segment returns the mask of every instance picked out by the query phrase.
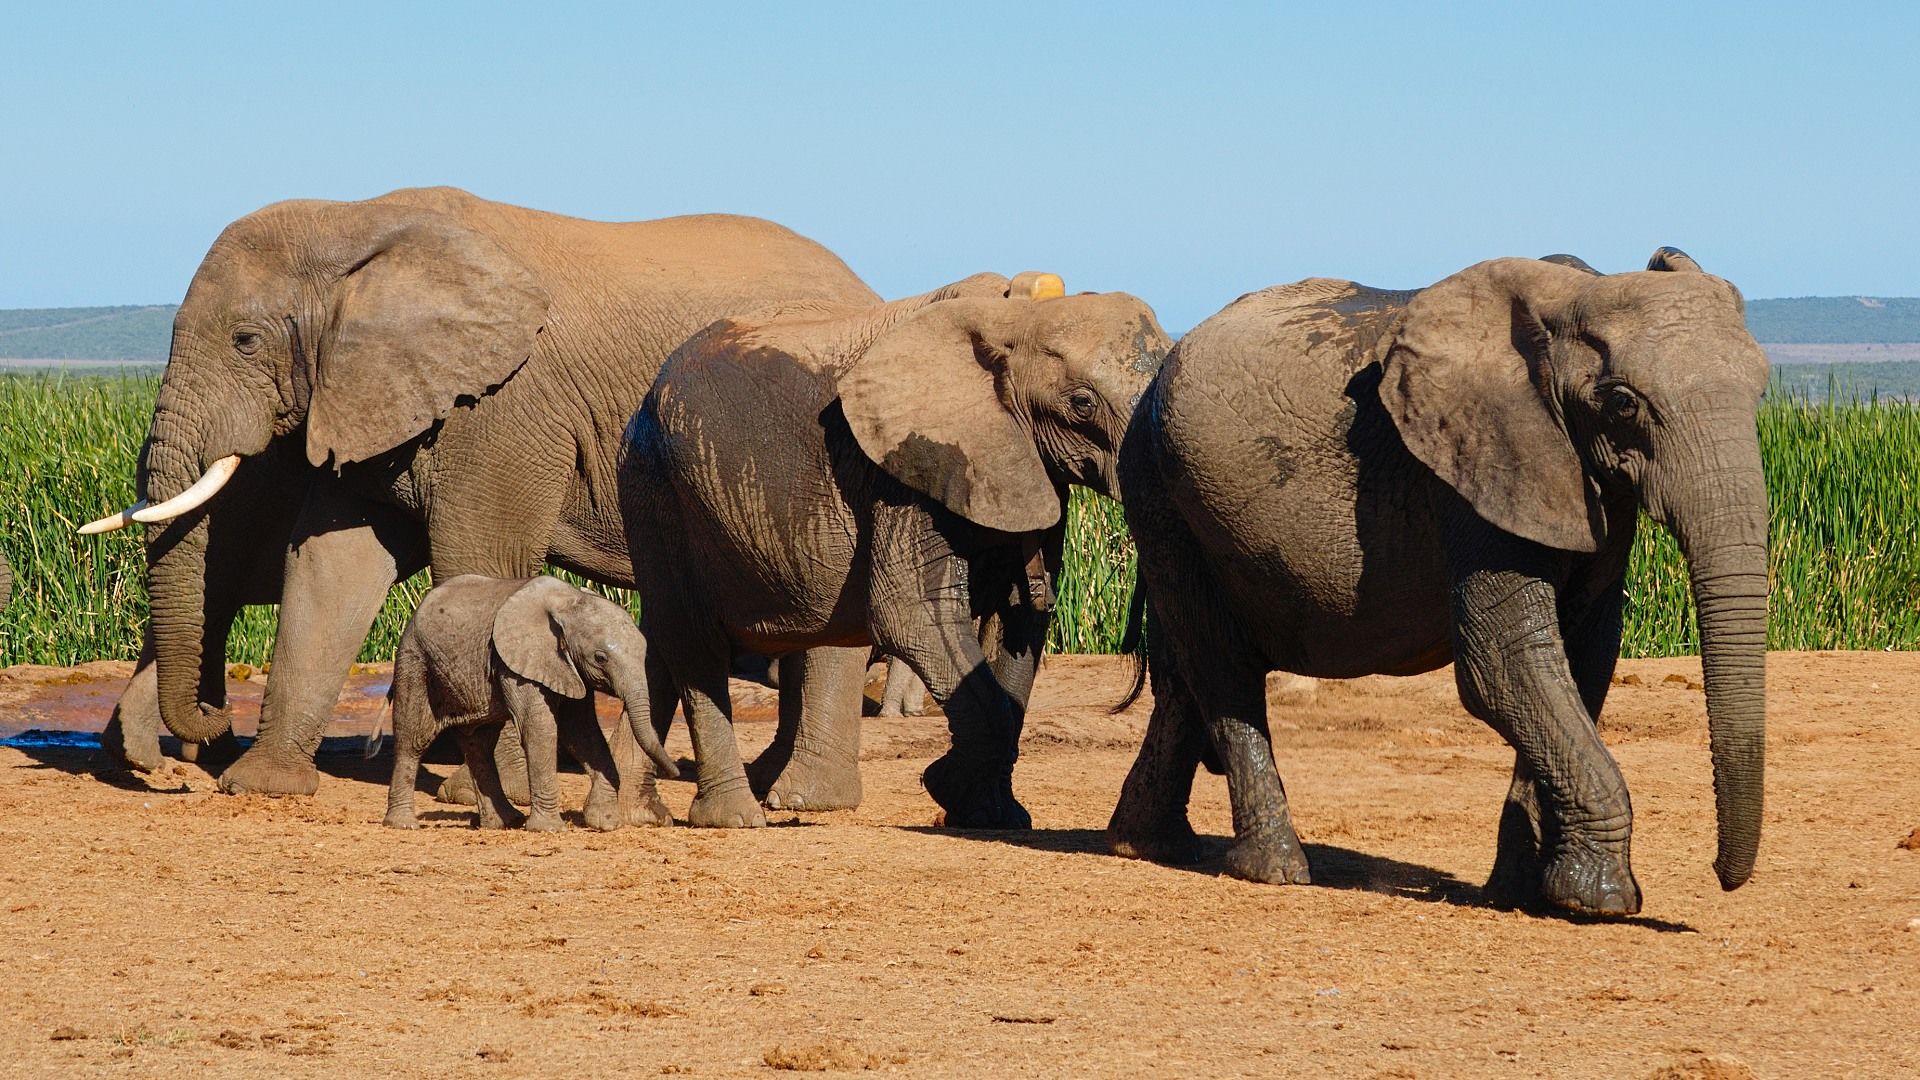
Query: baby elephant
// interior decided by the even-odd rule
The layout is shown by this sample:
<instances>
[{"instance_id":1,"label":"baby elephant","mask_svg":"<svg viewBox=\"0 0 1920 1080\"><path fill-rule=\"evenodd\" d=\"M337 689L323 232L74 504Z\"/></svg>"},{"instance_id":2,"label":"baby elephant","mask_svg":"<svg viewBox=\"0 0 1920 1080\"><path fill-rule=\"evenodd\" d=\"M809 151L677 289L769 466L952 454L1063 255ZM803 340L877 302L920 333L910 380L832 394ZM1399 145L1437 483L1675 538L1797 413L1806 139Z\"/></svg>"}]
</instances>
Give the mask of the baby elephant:
<instances>
[{"instance_id":1,"label":"baby elephant","mask_svg":"<svg viewBox=\"0 0 1920 1080\"><path fill-rule=\"evenodd\" d=\"M494 762L494 748L509 714L517 723L527 763L531 810L526 828L545 832L562 828L556 793L556 732L592 778L583 817L592 829L613 830L621 823L612 758L594 712L592 689L621 697L640 747L670 775L677 768L648 721L645 641L627 610L609 600L551 577L510 580L463 574L439 584L424 597L405 630L395 658L391 701L395 754L385 825L396 828L416 828L413 798L422 753L441 731L457 726L463 755L478 790L478 825L483 828L506 828L521 817L506 798ZM378 726L368 741L369 757L379 741Z\"/></svg>"}]
</instances>

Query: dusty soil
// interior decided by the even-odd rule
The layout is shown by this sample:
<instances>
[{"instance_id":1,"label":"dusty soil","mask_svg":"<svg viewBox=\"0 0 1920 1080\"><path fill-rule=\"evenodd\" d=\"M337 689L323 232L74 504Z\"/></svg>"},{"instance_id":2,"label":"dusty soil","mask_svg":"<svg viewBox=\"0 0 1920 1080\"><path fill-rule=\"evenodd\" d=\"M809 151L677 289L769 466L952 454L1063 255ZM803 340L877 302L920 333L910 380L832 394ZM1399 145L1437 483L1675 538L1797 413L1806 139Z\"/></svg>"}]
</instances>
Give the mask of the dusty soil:
<instances>
[{"instance_id":1,"label":"dusty soil","mask_svg":"<svg viewBox=\"0 0 1920 1080\"><path fill-rule=\"evenodd\" d=\"M1697 660L1625 663L1604 724L1638 808L1634 861L1647 903L1641 918L1597 925L1483 907L1477 887L1488 868L1511 753L1456 706L1447 673L1300 688L1273 682L1275 738L1317 885L1260 887L1221 877L1218 863L1175 869L1106 856L1101 833L1146 714L1105 715L1126 673L1110 658L1055 658L1042 673L1016 782L1039 826L1029 834L964 835L939 829L916 776L945 741L940 719L868 721L863 764L868 801L857 812L793 817L765 830L476 833L461 812L419 798L426 828L408 835L379 828L387 761L324 753L321 794L305 801L221 797L202 767L178 762L147 778L105 769L87 749L0 746L0 1056L9 1075L537 1076L571 1074L766 1076L785 1070L878 1070L903 1075L1806 1077L1920 1075L1920 844L1900 846L1920 825L1920 746L1910 703L1920 694L1920 654L1775 654L1770 673L1769 798L1760 867L1748 887L1724 895L1711 877L1712 807ZM0 678L0 718L19 726L48 694L112 701L123 667L14 671ZM1221 838L1229 831L1224 783L1203 775L1193 805L1197 828ZM742 742L755 749L770 736L769 691L740 684ZM692 787L671 783L668 801L683 810Z\"/></svg>"}]
</instances>

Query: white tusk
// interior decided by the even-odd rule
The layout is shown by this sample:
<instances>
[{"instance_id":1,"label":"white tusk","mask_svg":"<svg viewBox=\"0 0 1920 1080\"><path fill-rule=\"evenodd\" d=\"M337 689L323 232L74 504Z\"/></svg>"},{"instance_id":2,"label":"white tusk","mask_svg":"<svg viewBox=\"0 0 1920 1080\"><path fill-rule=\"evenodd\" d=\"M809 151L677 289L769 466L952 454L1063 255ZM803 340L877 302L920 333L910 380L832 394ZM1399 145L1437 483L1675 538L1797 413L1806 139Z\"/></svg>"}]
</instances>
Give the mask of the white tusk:
<instances>
[{"instance_id":1,"label":"white tusk","mask_svg":"<svg viewBox=\"0 0 1920 1080\"><path fill-rule=\"evenodd\" d=\"M116 531L126 527L134 521L134 514L146 508L149 504L144 499L136 502L124 510L81 526L77 530L79 535L87 536Z\"/></svg>"},{"instance_id":2,"label":"white tusk","mask_svg":"<svg viewBox=\"0 0 1920 1080\"><path fill-rule=\"evenodd\" d=\"M230 455L214 462L194 484L178 495L161 503L134 510L129 515L131 520L148 524L168 522L200 506L214 496L229 481L241 462L241 455Z\"/></svg>"}]
</instances>

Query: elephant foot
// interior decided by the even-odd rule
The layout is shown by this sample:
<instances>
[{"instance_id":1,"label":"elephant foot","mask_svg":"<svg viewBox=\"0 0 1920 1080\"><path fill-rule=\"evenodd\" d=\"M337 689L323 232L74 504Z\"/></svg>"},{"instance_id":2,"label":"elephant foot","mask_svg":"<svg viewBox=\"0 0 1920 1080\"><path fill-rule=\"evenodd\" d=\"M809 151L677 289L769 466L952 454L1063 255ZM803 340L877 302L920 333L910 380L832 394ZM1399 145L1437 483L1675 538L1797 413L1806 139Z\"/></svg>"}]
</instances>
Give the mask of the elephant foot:
<instances>
[{"instance_id":1,"label":"elephant foot","mask_svg":"<svg viewBox=\"0 0 1920 1080\"><path fill-rule=\"evenodd\" d=\"M102 749L110 756L110 760L117 760L134 771L146 773L157 769L163 760L156 727L144 727L140 730L128 730L117 711L104 727L100 737Z\"/></svg>"},{"instance_id":2,"label":"elephant foot","mask_svg":"<svg viewBox=\"0 0 1920 1080\"><path fill-rule=\"evenodd\" d=\"M1229 846L1225 858L1226 870L1230 876L1257 883L1306 885L1311 883L1308 861L1298 839L1289 831L1285 833L1264 833L1238 838Z\"/></svg>"},{"instance_id":3,"label":"elephant foot","mask_svg":"<svg viewBox=\"0 0 1920 1080\"><path fill-rule=\"evenodd\" d=\"M1632 873L1625 845L1603 846L1577 840L1565 841L1548 864L1541 879L1540 893L1550 905L1581 915L1603 917L1617 917L1637 914L1641 910L1642 900L1640 889Z\"/></svg>"},{"instance_id":4,"label":"elephant foot","mask_svg":"<svg viewBox=\"0 0 1920 1080\"><path fill-rule=\"evenodd\" d=\"M618 830L622 824L622 815L620 807L614 800L609 799L604 801L589 801L583 809L583 822L589 828L596 831L607 832Z\"/></svg>"},{"instance_id":5,"label":"elephant foot","mask_svg":"<svg viewBox=\"0 0 1920 1080\"><path fill-rule=\"evenodd\" d=\"M964 764L950 753L929 764L922 777L923 786L945 813L945 826L957 829L1024 830L1033 828L1031 816L1012 793L1010 767L995 768Z\"/></svg>"},{"instance_id":6,"label":"elephant foot","mask_svg":"<svg viewBox=\"0 0 1920 1080\"><path fill-rule=\"evenodd\" d=\"M857 761L834 761L809 755L796 755L766 793L763 802L768 809L796 811L852 810L858 807L863 798L863 788Z\"/></svg>"},{"instance_id":7,"label":"elephant foot","mask_svg":"<svg viewBox=\"0 0 1920 1080\"><path fill-rule=\"evenodd\" d=\"M1144 823L1126 820L1117 812L1107 828L1107 838L1110 851L1117 856L1171 865L1191 865L1201 862L1205 856L1205 846L1183 815L1175 819Z\"/></svg>"},{"instance_id":8,"label":"elephant foot","mask_svg":"<svg viewBox=\"0 0 1920 1080\"><path fill-rule=\"evenodd\" d=\"M636 797L629 797L621 801L619 811L623 824L630 827L668 827L673 825L672 815L656 791L649 790Z\"/></svg>"},{"instance_id":9,"label":"elephant foot","mask_svg":"<svg viewBox=\"0 0 1920 1080\"><path fill-rule=\"evenodd\" d=\"M689 825L699 828L752 828L763 827L767 824L764 812L748 787L738 786L723 792L698 795L690 807L687 818Z\"/></svg>"},{"instance_id":10,"label":"elephant foot","mask_svg":"<svg viewBox=\"0 0 1920 1080\"><path fill-rule=\"evenodd\" d=\"M756 797L764 800L778 782L793 760L792 747L776 741L761 752L759 756L744 766L751 791Z\"/></svg>"},{"instance_id":11,"label":"elephant foot","mask_svg":"<svg viewBox=\"0 0 1920 1080\"><path fill-rule=\"evenodd\" d=\"M222 772L218 782L219 789L225 794L253 794L311 796L317 791L319 773L311 761L291 761L271 757L257 744Z\"/></svg>"},{"instance_id":12,"label":"elephant foot","mask_svg":"<svg viewBox=\"0 0 1920 1080\"><path fill-rule=\"evenodd\" d=\"M468 768L463 764L443 782L434 797L436 801L448 804L470 806L477 805L477 793ZM516 805L527 806L531 803L524 775L519 776L517 783L513 777L503 775L502 782L508 801Z\"/></svg>"},{"instance_id":13,"label":"elephant foot","mask_svg":"<svg viewBox=\"0 0 1920 1080\"><path fill-rule=\"evenodd\" d=\"M526 824L527 817L509 806L509 812L504 815L493 811L484 801L477 808L474 821L474 828L482 830L507 830L520 828Z\"/></svg>"},{"instance_id":14,"label":"elephant foot","mask_svg":"<svg viewBox=\"0 0 1920 1080\"><path fill-rule=\"evenodd\" d=\"M548 833L564 831L567 826L563 819L558 813L548 814L536 811L526 817L523 828L528 831Z\"/></svg>"},{"instance_id":15,"label":"elephant foot","mask_svg":"<svg viewBox=\"0 0 1920 1080\"><path fill-rule=\"evenodd\" d=\"M384 817L382 823L384 827L403 830L416 830L420 826L410 806L404 810L390 809Z\"/></svg>"},{"instance_id":16,"label":"elephant foot","mask_svg":"<svg viewBox=\"0 0 1920 1080\"><path fill-rule=\"evenodd\" d=\"M1512 910L1531 908L1541 903L1544 869L1536 851L1514 851L1503 845L1497 853L1494 864L1482 891L1487 902L1496 907Z\"/></svg>"}]
</instances>

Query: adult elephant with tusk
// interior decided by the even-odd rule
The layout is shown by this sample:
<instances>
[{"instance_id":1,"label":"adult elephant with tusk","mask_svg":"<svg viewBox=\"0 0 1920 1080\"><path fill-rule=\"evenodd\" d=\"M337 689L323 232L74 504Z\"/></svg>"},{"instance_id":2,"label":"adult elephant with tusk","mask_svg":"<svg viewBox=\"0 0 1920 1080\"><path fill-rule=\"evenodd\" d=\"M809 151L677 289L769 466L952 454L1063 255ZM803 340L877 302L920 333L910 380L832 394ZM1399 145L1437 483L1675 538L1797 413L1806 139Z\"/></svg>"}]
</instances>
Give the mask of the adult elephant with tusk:
<instances>
[{"instance_id":1,"label":"adult elephant with tusk","mask_svg":"<svg viewBox=\"0 0 1920 1080\"><path fill-rule=\"evenodd\" d=\"M1417 673L1454 661L1461 701L1517 750L1488 891L1499 899L1611 916L1638 912L1643 901L1628 858L1633 816L1625 782L1595 728L1620 648L1626 566L1642 511L1673 532L1690 564L1700 626L1719 830L1716 875L1728 890L1746 882L1757 854L1762 806L1768 509L1755 422L1768 364L1745 326L1739 292L1674 249L1661 249L1647 271L1603 276L1568 256L1483 262L1413 294L1318 278L1245 295L1179 343L1136 412L1119 459L1128 520L1139 547L1155 711L1109 827L1114 850L1143 858L1190 859L1197 851L1185 809L1197 761L1209 756L1227 773L1235 835L1226 863L1235 876L1276 883L1309 880L1268 737L1262 675L1273 669L1324 677Z\"/></svg>"},{"instance_id":2,"label":"adult elephant with tusk","mask_svg":"<svg viewBox=\"0 0 1920 1080\"><path fill-rule=\"evenodd\" d=\"M670 350L719 317L785 300L869 305L879 300L834 254L769 221L716 214L620 224L586 221L488 201L452 188L402 190L362 202L294 201L272 205L230 224L205 256L176 318L171 351L137 474L142 504L84 527L83 533L146 523L152 613L140 665L105 738L134 767L156 765L160 724L184 740L204 743L229 729L223 674L226 633L241 604L281 603L273 661L257 742L220 777L225 792L312 793L318 781L312 758L347 671L391 584L427 564L440 576L530 577L550 563L612 585L632 585L635 565L618 512L615 465L621 432ZM628 738L615 747L620 763L650 774ZM665 816L653 798L629 815Z\"/></svg>"}]
</instances>

